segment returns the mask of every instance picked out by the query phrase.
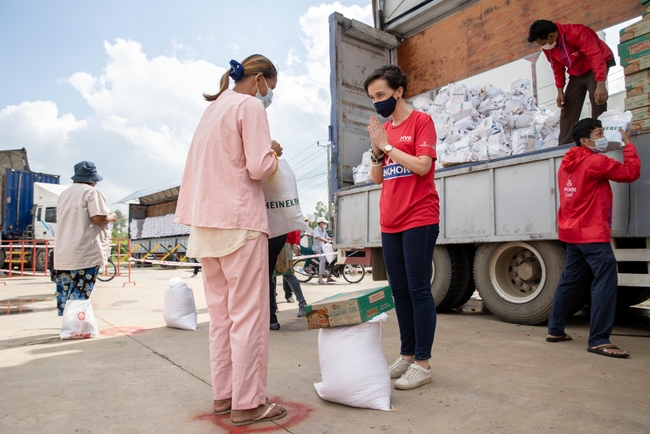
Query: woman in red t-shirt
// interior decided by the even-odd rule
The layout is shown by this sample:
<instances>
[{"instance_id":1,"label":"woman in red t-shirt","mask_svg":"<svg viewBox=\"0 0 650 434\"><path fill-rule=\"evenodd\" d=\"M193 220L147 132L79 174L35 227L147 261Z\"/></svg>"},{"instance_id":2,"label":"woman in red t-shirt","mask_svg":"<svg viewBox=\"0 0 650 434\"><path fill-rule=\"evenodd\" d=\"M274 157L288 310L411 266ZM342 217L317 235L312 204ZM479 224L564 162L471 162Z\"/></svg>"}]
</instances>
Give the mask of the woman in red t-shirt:
<instances>
[{"instance_id":1,"label":"woman in red t-shirt","mask_svg":"<svg viewBox=\"0 0 650 434\"><path fill-rule=\"evenodd\" d=\"M383 118L392 118L382 126L376 117L372 115L368 128L372 144L372 165L370 173L375 184L383 184L380 199L380 220L384 261L392 289L400 332L401 345L400 356L390 367L391 378L398 378L394 386L398 389L412 389L431 382L431 375L429 363L436 325L436 311L430 285L433 252L439 231L439 198L433 181L436 137L434 125L430 116L412 109L405 103L403 96L407 89L408 79L398 66L388 65L375 70L365 81L364 86L377 111Z\"/></svg>"}]
</instances>

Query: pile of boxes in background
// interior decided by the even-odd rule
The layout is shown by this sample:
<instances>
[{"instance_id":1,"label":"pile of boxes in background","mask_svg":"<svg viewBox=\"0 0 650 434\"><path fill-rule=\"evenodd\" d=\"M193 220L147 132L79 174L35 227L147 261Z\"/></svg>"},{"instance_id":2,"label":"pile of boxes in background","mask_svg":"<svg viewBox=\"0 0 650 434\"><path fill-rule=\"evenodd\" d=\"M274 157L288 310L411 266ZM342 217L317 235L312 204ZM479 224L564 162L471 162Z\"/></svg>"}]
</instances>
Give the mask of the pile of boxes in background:
<instances>
[{"instance_id":1,"label":"pile of boxes in background","mask_svg":"<svg viewBox=\"0 0 650 434\"><path fill-rule=\"evenodd\" d=\"M646 8L641 21L622 29L620 33L620 43L618 48L621 64L624 68L626 91L626 110L630 110L633 114L632 125L632 131L650 129L650 4L650 0L642 0L641 2Z\"/></svg>"}]
</instances>

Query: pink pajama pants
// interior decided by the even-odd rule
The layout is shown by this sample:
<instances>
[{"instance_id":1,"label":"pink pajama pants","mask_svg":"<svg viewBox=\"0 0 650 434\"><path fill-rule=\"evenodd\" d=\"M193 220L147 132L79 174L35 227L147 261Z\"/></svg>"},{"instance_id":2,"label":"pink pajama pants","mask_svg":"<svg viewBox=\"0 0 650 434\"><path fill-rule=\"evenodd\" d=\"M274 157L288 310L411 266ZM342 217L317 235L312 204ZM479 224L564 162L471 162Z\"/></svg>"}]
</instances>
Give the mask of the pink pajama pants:
<instances>
[{"instance_id":1,"label":"pink pajama pants","mask_svg":"<svg viewBox=\"0 0 650 434\"><path fill-rule=\"evenodd\" d=\"M267 235L263 234L256 239L247 241L244 246L232 254L219 258L202 258L203 281L208 310L211 321L209 333L211 372L214 400L232 399L232 410L243 410L255 408L266 402L266 386L268 365L269 331L270 314L269 304L268 243Z\"/></svg>"}]
</instances>

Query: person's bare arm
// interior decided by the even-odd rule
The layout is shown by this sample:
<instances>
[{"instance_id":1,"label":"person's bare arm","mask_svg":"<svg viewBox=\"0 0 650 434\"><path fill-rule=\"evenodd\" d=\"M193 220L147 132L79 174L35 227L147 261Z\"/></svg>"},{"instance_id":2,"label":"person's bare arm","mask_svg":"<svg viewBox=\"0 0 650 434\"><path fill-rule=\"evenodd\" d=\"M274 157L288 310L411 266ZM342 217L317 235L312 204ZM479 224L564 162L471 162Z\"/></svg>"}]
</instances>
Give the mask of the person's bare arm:
<instances>
[{"instance_id":1,"label":"person's bare arm","mask_svg":"<svg viewBox=\"0 0 650 434\"><path fill-rule=\"evenodd\" d=\"M110 214L106 216L102 215L92 216L91 219L94 223L100 226L105 226L109 224L110 223L116 222L117 218L115 213L110 213Z\"/></svg>"}]
</instances>

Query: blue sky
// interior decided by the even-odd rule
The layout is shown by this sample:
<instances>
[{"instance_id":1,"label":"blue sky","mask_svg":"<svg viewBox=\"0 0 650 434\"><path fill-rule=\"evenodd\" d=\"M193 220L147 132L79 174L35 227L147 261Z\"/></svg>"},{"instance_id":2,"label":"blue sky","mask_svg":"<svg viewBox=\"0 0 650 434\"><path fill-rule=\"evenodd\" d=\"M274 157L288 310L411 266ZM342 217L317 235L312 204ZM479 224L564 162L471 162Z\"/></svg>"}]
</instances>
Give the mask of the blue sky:
<instances>
[{"instance_id":1,"label":"blue sky","mask_svg":"<svg viewBox=\"0 0 650 434\"><path fill-rule=\"evenodd\" d=\"M232 58L240 60L252 53L263 53L277 63L281 71L273 102L268 111L273 137L285 147L285 156L296 171L304 212L311 212L317 200L326 200L327 185L325 149L316 146L314 142L327 139L329 119L329 68L328 17L334 10L361 21L371 22L370 1L321 2L308 0L226 2L222 1L66 1L0 0L0 57L3 65L0 69L0 149L26 148L32 170L62 175L62 183L69 183L73 164L84 159L94 160L105 179L99 186L111 203L135 191L180 178L192 133L206 105L200 93L217 91L219 78Z\"/></svg>"}]
</instances>

